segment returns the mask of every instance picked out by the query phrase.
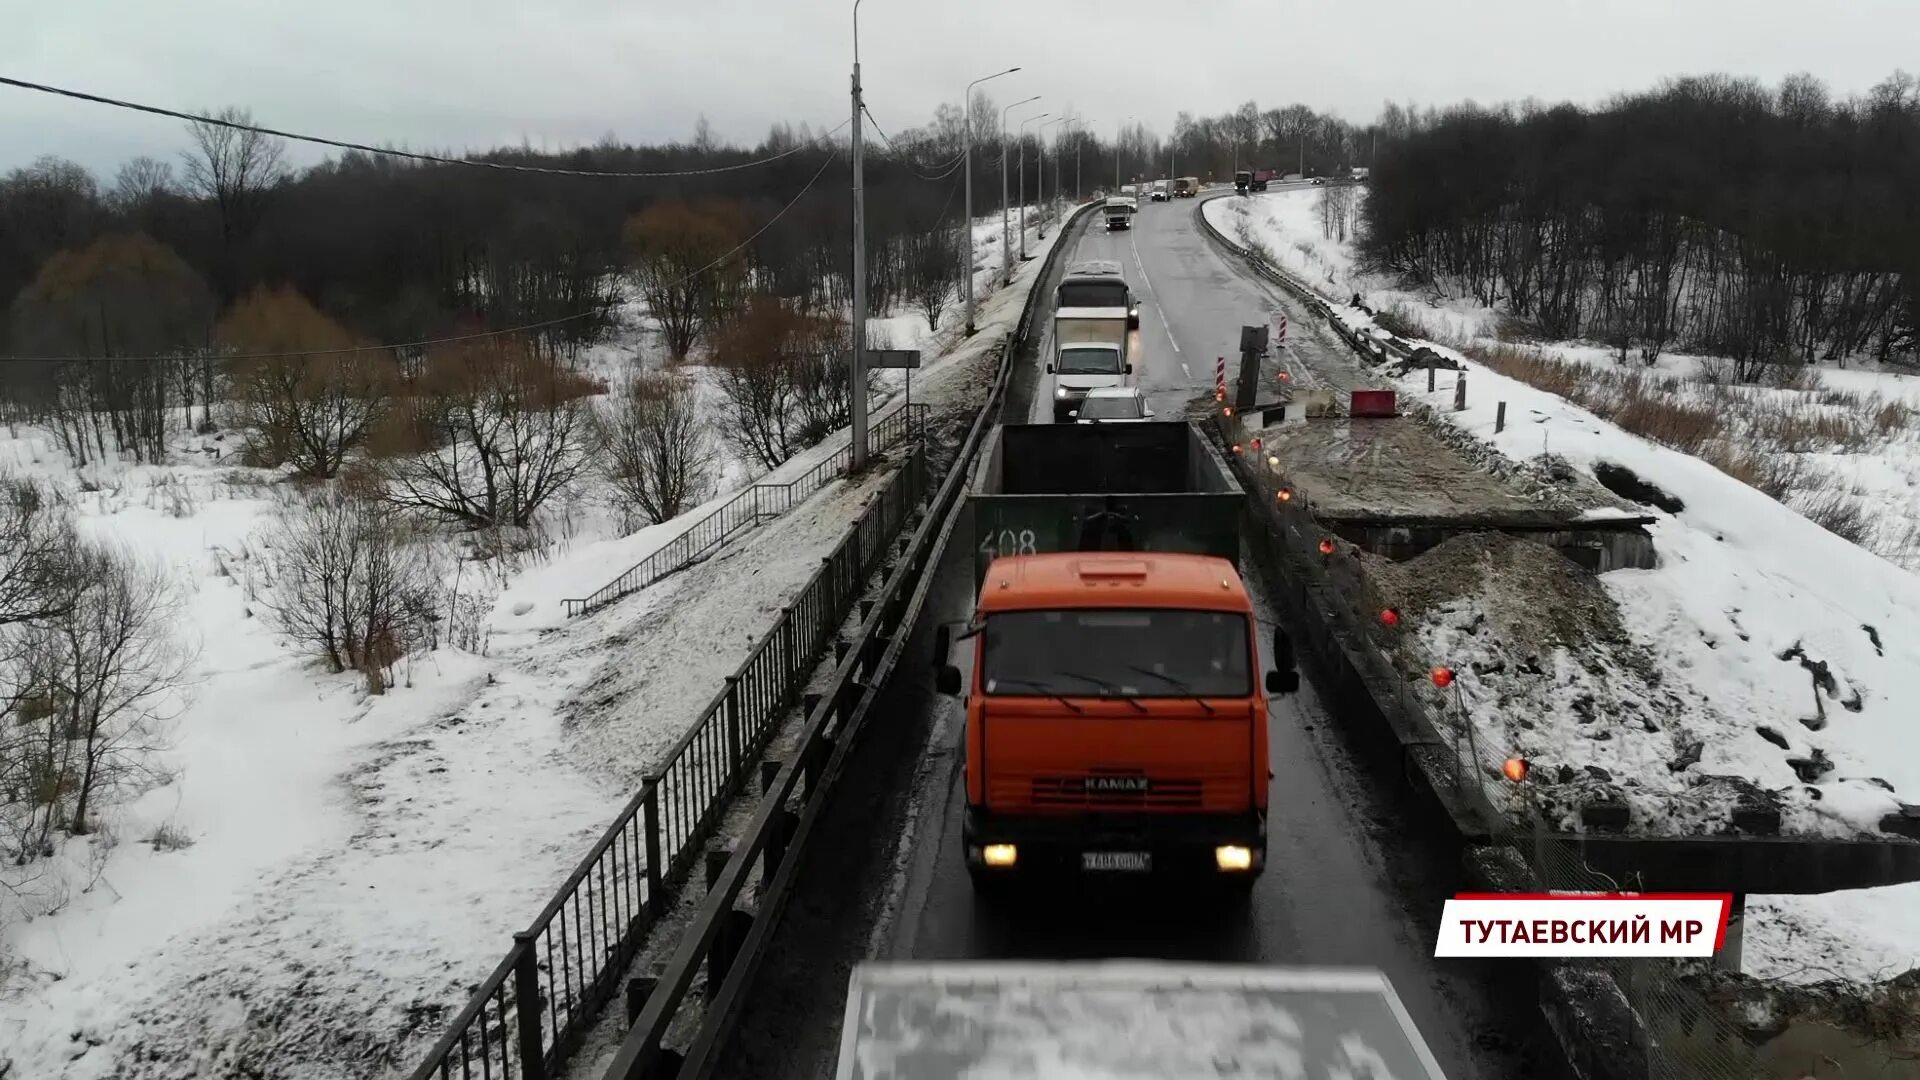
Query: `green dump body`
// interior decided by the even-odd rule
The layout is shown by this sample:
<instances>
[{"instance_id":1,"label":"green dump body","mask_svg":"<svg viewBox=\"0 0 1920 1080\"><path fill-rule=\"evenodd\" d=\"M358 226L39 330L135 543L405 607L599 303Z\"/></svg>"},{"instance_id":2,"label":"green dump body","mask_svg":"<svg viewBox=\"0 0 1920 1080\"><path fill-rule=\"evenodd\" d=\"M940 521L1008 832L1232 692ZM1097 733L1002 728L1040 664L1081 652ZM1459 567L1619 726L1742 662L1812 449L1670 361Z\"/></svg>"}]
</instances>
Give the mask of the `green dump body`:
<instances>
[{"instance_id":1,"label":"green dump body","mask_svg":"<svg viewBox=\"0 0 1920 1080\"><path fill-rule=\"evenodd\" d=\"M1192 423L1153 422L1134 424L1011 424L996 429L968 500L974 542L976 583L999 555L1078 551L1156 551L1214 555L1239 563L1243 491L1219 453Z\"/></svg>"}]
</instances>

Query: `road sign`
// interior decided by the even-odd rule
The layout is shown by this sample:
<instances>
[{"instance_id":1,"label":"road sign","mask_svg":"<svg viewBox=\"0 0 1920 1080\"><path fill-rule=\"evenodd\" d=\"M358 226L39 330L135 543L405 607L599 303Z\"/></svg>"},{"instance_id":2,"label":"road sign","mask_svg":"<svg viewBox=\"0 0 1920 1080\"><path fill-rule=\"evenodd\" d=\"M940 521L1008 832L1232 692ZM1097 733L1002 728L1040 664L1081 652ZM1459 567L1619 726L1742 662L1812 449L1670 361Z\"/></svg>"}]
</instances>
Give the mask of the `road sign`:
<instances>
[{"instance_id":1,"label":"road sign","mask_svg":"<svg viewBox=\"0 0 1920 1080\"><path fill-rule=\"evenodd\" d=\"M920 350L870 349L866 353L867 365L868 369L918 369L921 365L921 354Z\"/></svg>"}]
</instances>

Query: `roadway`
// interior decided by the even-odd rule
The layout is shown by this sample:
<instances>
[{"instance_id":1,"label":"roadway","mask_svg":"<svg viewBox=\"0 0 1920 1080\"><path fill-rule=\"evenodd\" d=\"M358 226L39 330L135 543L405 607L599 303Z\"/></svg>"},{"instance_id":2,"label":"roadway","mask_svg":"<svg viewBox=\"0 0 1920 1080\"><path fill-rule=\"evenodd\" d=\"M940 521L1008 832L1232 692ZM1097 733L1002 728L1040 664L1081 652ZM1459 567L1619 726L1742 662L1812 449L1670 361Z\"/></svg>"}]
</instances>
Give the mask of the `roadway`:
<instances>
[{"instance_id":1,"label":"roadway","mask_svg":"<svg viewBox=\"0 0 1920 1080\"><path fill-rule=\"evenodd\" d=\"M965 959L1144 958L1307 965L1360 965L1385 971L1449 1077L1498 1079L1563 1075L1525 969L1493 962L1436 961L1431 954L1441 900L1459 885L1456 842L1401 801L1397 763L1377 760L1366 740L1351 738L1329 715L1308 672L1301 693L1272 704L1269 868L1248 902L1087 885L1032 896L1017 906L976 903L961 858L960 704L932 690L931 626L967 618L971 602L970 544L951 544L923 616L870 735L843 780L742 1019L741 1034L722 1076L830 1076L847 974L858 958ZM1310 325L1296 303L1247 275L1197 229L1193 201L1143 205L1133 230L1108 235L1097 223L1080 237L1069 260L1110 259L1121 262L1143 305L1135 374L1159 416L1176 416L1213 387L1213 357L1237 351L1239 329L1283 309L1303 332ZM1035 388L1043 343L1024 357L1009 416L1047 405ZM1302 332L1301 350L1313 359L1318 340ZM1266 585L1252 572L1248 584L1260 600Z\"/></svg>"}]
</instances>

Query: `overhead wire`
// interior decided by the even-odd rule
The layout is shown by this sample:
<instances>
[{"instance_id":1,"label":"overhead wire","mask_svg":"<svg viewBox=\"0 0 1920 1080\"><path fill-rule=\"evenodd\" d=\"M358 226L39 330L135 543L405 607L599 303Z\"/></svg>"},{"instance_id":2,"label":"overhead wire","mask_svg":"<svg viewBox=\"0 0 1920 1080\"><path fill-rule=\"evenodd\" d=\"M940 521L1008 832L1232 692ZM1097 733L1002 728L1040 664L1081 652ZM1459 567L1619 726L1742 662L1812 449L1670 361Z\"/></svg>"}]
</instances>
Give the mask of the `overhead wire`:
<instances>
[{"instance_id":1,"label":"overhead wire","mask_svg":"<svg viewBox=\"0 0 1920 1080\"><path fill-rule=\"evenodd\" d=\"M940 180L950 176L966 156L965 151L944 163L931 167L933 174L922 172L918 163L913 160L913 155L899 147L878 123L863 101L861 105L862 112L889 149L907 159L909 167L924 180Z\"/></svg>"},{"instance_id":2,"label":"overhead wire","mask_svg":"<svg viewBox=\"0 0 1920 1080\"><path fill-rule=\"evenodd\" d=\"M616 179L641 179L703 176L734 172L771 164L832 138L852 123L851 118L822 134L779 153L744 163L693 169L645 171L600 171L534 166L421 153L275 129L257 125L124 100L0 75L2 85L181 120L336 148L434 164L453 165L529 174Z\"/></svg>"},{"instance_id":3,"label":"overhead wire","mask_svg":"<svg viewBox=\"0 0 1920 1080\"><path fill-rule=\"evenodd\" d=\"M532 323L494 330L404 342L324 349L220 355L222 360L256 360L321 357L424 348L518 334L543 329L598 316L602 313L597 309ZM743 241L706 264L673 281L668 287L676 287L722 265L761 237L799 203L840 156L837 151L829 154L804 187L763 225ZM0 362L35 363L68 363L110 361L131 362L155 362L179 359L179 354L143 356L0 356Z\"/></svg>"}]
</instances>

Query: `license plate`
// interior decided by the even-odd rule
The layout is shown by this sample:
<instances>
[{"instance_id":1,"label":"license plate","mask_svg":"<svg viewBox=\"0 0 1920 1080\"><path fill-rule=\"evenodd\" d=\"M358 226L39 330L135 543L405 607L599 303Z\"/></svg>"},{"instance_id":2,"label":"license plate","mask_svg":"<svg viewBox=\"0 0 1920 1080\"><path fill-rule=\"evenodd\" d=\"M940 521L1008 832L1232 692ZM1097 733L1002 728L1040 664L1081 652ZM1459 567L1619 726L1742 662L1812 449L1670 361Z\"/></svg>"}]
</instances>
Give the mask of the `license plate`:
<instances>
[{"instance_id":1,"label":"license plate","mask_svg":"<svg viewBox=\"0 0 1920 1080\"><path fill-rule=\"evenodd\" d=\"M1086 871L1143 873L1151 870L1151 852L1088 851L1083 853L1082 867Z\"/></svg>"}]
</instances>

